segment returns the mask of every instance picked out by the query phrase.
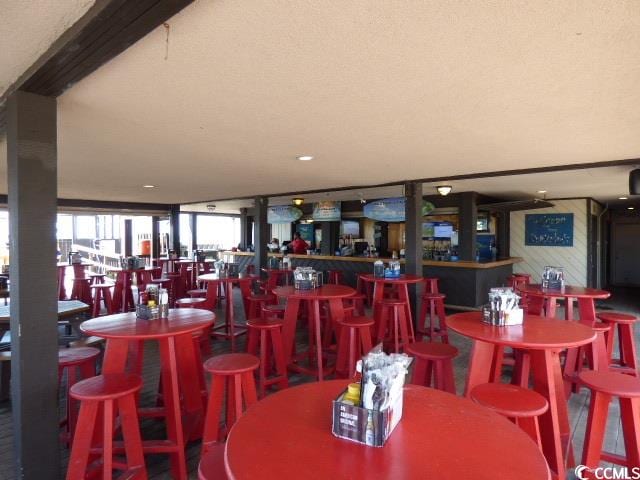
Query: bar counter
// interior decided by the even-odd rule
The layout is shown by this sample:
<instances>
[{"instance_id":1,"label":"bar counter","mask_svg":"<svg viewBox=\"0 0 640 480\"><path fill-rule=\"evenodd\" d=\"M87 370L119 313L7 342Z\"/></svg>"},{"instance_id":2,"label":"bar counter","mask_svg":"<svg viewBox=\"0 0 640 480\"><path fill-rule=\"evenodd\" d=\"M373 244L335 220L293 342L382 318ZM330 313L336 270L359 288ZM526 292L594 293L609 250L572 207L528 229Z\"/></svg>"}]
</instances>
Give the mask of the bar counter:
<instances>
[{"instance_id":1,"label":"bar counter","mask_svg":"<svg viewBox=\"0 0 640 480\"><path fill-rule=\"evenodd\" d=\"M440 290L447 295L446 304L453 307L476 308L487 302L487 295L490 287L507 285L507 277L511 275L513 264L521 262L522 258L512 257L493 261L482 262L462 261L443 261L423 260L423 276L439 278ZM343 272L346 283L355 286L358 273L373 273L373 262L380 260L386 263L392 260L387 258L314 255L300 255L288 254L294 266L309 266L321 271L338 270ZM237 263L243 268L252 262L254 253L225 251L221 252L225 261ZM283 254L269 253L269 255L281 258ZM404 259L400 259L401 265L404 265Z\"/></svg>"}]
</instances>

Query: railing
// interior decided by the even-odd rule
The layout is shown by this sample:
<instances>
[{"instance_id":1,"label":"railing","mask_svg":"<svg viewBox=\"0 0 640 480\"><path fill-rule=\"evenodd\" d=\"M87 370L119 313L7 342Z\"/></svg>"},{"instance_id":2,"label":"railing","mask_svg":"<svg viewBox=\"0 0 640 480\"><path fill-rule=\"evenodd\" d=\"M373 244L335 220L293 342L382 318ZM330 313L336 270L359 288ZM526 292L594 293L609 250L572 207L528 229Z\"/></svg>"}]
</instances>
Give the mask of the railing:
<instances>
[{"instance_id":1,"label":"railing","mask_svg":"<svg viewBox=\"0 0 640 480\"><path fill-rule=\"evenodd\" d=\"M90 263L96 267L99 272L104 272L109 269L121 267L121 256L116 254L109 254L101 250L96 249L76 244L71 244L72 251L77 251L87 263Z\"/></svg>"}]
</instances>

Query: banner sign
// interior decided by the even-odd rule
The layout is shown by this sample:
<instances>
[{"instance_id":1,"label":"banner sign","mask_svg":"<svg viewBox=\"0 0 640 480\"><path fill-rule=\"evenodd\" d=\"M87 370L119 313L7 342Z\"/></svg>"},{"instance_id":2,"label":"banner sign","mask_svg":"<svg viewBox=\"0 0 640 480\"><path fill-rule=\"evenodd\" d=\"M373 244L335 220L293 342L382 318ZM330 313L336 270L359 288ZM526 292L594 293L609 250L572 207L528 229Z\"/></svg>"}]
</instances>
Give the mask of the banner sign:
<instances>
[{"instance_id":1,"label":"banner sign","mask_svg":"<svg viewBox=\"0 0 640 480\"><path fill-rule=\"evenodd\" d=\"M394 197L370 202L365 205L363 209L363 213L365 217L378 221L389 222L401 222L405 221L405 197ZM422 212L422 216L427 215L435 209L435 207L431 202L423 201Z\"/></svg>"},{"instance_id":2,"label":"banner sign","mask_svg":"<svg viewBox=\"0 0 640 480\"><path fill-rule=\"evenodd\" d=\"M286 206L278 206L268 207L267 216L267 222L270 224L291 223L299 219L302 215L302 211L296 207L290 206L284 205Z\"/></svg>"},{"instance_id":3,"label":"banner sign","mask_svg":"<svg viewBox=\"0 0 640 480\"><path fill-rule=\"evenodd\" d=\"M573 228L574 218L572 213L564 214L525 214L525 245L530 246L552 246L569 247L573 246Z\"/></svg>"},{"instance_id":4,"label":"banner sign","mask_svg":"<svg viewBox=\"0 0 640 480\"><path fill-rule=\"evenodd\" d=\"M340 221L341 217L341 201L321 201L313 204L313 213L312 217L314 221Z\"/></svg>"}]
</instances>

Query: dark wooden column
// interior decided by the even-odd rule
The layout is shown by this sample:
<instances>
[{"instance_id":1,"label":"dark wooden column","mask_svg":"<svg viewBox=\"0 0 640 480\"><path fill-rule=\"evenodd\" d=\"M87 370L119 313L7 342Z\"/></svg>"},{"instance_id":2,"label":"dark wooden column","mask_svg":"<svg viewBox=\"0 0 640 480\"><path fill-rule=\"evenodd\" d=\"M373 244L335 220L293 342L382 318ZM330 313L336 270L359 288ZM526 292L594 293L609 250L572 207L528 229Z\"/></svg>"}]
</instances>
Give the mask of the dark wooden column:
<instances>
[{"instance_id":1,"label":"dark wooden column","mask_svg":"<svg viewBox=\"0 0 640 480\"><path fill-rule=\"evenodd\" d=\"M339 230L340 222L322 222L321 225L322 238L321 247L321 254L324 255L334 255L334 254L338 247L338 242Z\"/></svg>"},{"instance_id":2,"label":"dark wooden column","mask_svg":"<svg viewBox=\"0 0 640 480\"><path fill-rule=\"evenodd\" d=\"M152 238L151 242L152 244L152 258L155 259L159 258L160 254L160 236L159 229L160 217L156 216L152 216Z\"/></svg>"},{"instance_id":3,"label":"dark wooden column","mask_svg":"<svg viewBox=\"0 0 640 480\"><path fill-rule=\"evenodd\" d=\"M267 245L269 241L269 226L267 222L268 197L255 197L254 233L253 240L255 254L254 263L256 269L256 273L261 274L261 269L267 267Z\"/></svg>"},{"instance_id":4,"label":"dark wooden column","mask_svg":"<svg viewBox=\"0 0 640 480\"><path fill-rule=\"evenodd\" d=\"M408 182L404 184L405 200L405 274L422 276L423 272L422 263L423 259L422 236L422 184L417 182ZM420 286L415 284L409 286L409 290L414 321L417 321L417 315L420 310Z\"/></svg>"},{"instance_id":5,"label":"dark wooden column","mask_svg":"<svg viewBox=\"0 0 640 480\"><path fill-rule=\"evenodd\" d=\"M57 160L56 99L19 91L9 98L7 105L7 141L8 203L11 238L10 245L10 265L11 287L10 318L12 360L11 365L12 379L11 384L14 450L16 478L37 480L58 479L60 474L57 376L58 354L56 265Z\"/></svg>"},{"instance_id":6,"label":"dark wooden column","mask_svg":"<svg viewBox=\"0 0 640 480\"><path fill-rule=\"evenodd\" d=\"M191 249L193 250L197 249L197 217L195 213L191 213L190 215L189 213L189 219L191 231L191 242L192 246ZM188 253L191 254L191 252Z\"/></svg>"},{"instance_id":7,"label":"dark wooden column","mask_svg":"<svg viewBox=\"0 0 640 480\"><path fill-rule=\"evenodd\" d=\"M510 257L510 214L509 210L504 212L500 212L498 216L497 238L498 258L506 258Z\"/></svg>"},{"instance_id":8,"label":"dark wooden column","mask_svg":"<svg viewBox=\"0 0 640 480\"><path fill-rule=\"evenodd\" d=\"M476 192L463 192L460 194L459 217L459 248L458 246L459 259L467 261L475 261L476 257L476 245L477 213Z\"/></svg>"},{"instance_id":9,"label":"dark wooden column","mask_svg":"<svg viewBox=\"0 0 640 480\"><path fill-rule=\"evenodd\" d=\"M170 212L170 223L171 243L173 251L179 256L181 255L180 232L180 205L172 205Z\"/></svg>"},{"instance_id":10,"label":"dark wooden column","mask_svg":"<svg viewBox=\"0 0 640 480\"><path fill-rule=\"evenodd\" d=\"M132 248L133 244L132 233L132 220L127 218L124 222L124 256L129 257L127 256L132 256Z\"/></svg>"},{"instance_id":11,"label":"dark wooden column","mask_svg":"<svg viewBox=\"0 0 640 480\"><path fill-rule=\"evenodd\" d=\"M245 251L247 247L248 238L249 238L247 234L248 230L247 222L248 222L247 208L240 208L240 248Z\"/></svg>"}]
</instances>

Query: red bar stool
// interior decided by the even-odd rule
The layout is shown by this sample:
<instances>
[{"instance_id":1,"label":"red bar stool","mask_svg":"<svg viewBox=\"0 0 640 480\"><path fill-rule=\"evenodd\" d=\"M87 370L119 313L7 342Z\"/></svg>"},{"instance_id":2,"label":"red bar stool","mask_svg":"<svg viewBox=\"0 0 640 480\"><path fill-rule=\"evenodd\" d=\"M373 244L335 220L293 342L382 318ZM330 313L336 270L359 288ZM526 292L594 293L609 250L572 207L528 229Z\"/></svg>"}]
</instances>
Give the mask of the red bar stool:
<instances>
[{"instance_id":1,"label":"red bar stool","mask_svg":"<svg viewBox=\"0 0 640 480\"><path fill-rule=\"evenodd\" d=\"M192 298L202 298L206 297L207 289L195 289L187 291L187 295L188 295Z\"/></svg>"},{"instance_id":2,"label":"red bar stool","mask_svg":"<svg viewBox=\"0 0 640 480\"><path fill-rule=\"evenodd\" d=\"M344 299L345 303L345 308L353 308L355 315L360 316L365 316L365 309L366 295L356 292L351 296Z\"/></svg>"},{"instance_id":3,"label":"red bar stool","mask_svg":"<svg viewBox=\"0 0 640 480\"><path fill-rule=\"evenodd\" d=\"M336 373L339 377L350 378L355 374L357 361L371 350L372 346L371 335L371 329L374 325L374 319L362 316L356 317L348 317L336 320L340 327L340 337L338 345L338 349L336 365Z\"/></svg>"},{"instance_id":4,"label":"red bar stool","mask_svg":"<svg viewBox=\"0 0 640 480\"><path fill-rule=\"evenodd\" d=\"M444 391L455 394L455 382L453 372L453 359L458 355L458 349L448 344L429 342L416 342L405 346L405 353L415 358L411 383L435 388Z\"/></svg>"},{"instance_id":5,"label":"red bar stool","mask_svg":"<svg viewBox=\"0 0 640 480\"><path fill-rule=\"evenodd\" d=\"M603 322L611 324L612 328L607 337L607 349L611 370L635 376L638 376L636 350L634 339L634 324L637 320L636 316L617 312L601 312L597 314L597 318ZM615 333L616 329L618 333L619 353L619 358L612 360Z\"/></svg>"},{"instance_id":6,"label":"red bar stool","mask_svg":"<svg viewBox=\"0 0 640 480\"><path fill-rule=\"evenodd\" d=\"M284 346L282 336L283 320L273 319L251 318L247 320L248 331L247 352L252 355L258 356L260 360L260 366L258 372L258 376L259 394L260 398L264 398L266 386L277 384L279 389L283 389L288 387L287 369L284 352Z\"/></svg>"},{"instance_id":7,"label":"red bar stool","mask_svg":"<svg viewBox=\"0 0 640 480\"><path fill-rule=\"evenodd\" d=\"M422 280L424 280L425 284L424 294L430 293L432 294L439 293L439 279L436 277L426 277Z\"/></svg>"},{"instance_id":8,"label":"red bar stool","mask_svg":"<svg viewBox=\"0 0 640 480\"><path fill-rule=\"evenodd\" d=\"M146 290L146 285L152 283L154 278L152 270L145 270L141 271L136 271L136 283L138 291L139 292Z\"/></svg>"},{"instance_id":9,"label":"red bar stool","mask_svg":"<svg viewBox=\"0 0 640 480\"><path fill-rule=\"evenodd\" d=\"M90 288L93 292L92 297L93 304L92 313L93 318L100 316L101 308L101 304L103 303L108 315L114 314L111 291L113 284L95 284L90 286Z\"/></svg>"},{"instance_id":10,"label":"red bar stool","mask_svg":"<svg viewBox=\"0 0 640 480\"><path fill-rule=\"evenodd\" d=\"M538 418L548 410L549 406L548 401L541 395L535 391L508 384L495 383L479 384L471 390L470 397L474 402L510 419L532 438L542 450Z\"/></svg>"},{"instance_id":11,"label":"red bar stool","mask_svg":"<svg viewBox=\"0 0 640 480\"><path fill-rule=\"evenodd\" d=\"M183 287L179 273L167 273L166 278L171 280L171 291L173 295L173 299L174 301L179 298L183 298L185 295L185 291L186 291Z\"/></svg>"},{"instance_id":12,"label":"red bar stool","mask_svg":"<svg viewBox=\"0 0 640 480\"><path fill-rule=\"evenodd\" d=\"M356 291L361 294L365 294L367 305L370 306L372 305L373 287L373 283L365 280L361 277L368 274L357 274L357 282Z\"/></svg>"},{"instance_id":13,"label":"red bar stool","mask_svg":"<svg viewBox=\"0 0 640 480\"><path fill-rule=\"evenodd\" d=\"M568 400L572 392L577 392L578 386L578 375L583 369L586 361L589 369L599 371L605 371L609 370L609 359L606 344L606 337L610 334L611 324L600 322L596 322L592 328L596 334L596 338L593 342L582 347L571 349L567 352L563 373L565 381L565 391Z\"/></svg>"},{"instance_id":14,"label":"red bar stool","mask_svg":"<svg viewBox=\"0 0 640 480\"><path fill-rule=\"evenodd\" d=\"M426 293L422 295L422 302L420 316L421 321L418 325L418 333L421 338L425 336L429 337L430 342L440 338L443 343L448 343L448 333L446 323L446 316L444 302L446 295L439 293Z\"/></svg>"},{"instance_id":15,"label":"red bar stool","mask_svg":"<svg viewBox=\"0 0 640 480\"><path fill-rule=\"evenodd\" d=\"M87 304L91 305L92 301L91 295L90 282L91 280L88 278L73 278L73 285L71 299L80 301Z\"/></svg>"},{"instance_id":16,"label":"red bar stool","mask_svg":"<svg viewBox=\"0 0 640 480\"><path fill-rule=\"evenodd\" d=\"M286 305L274 304L268 305L262 305L262 319L272 319L274 318L283 320L286 308Z\"/></svg>"},{"instance_id":17,"label":"red bar stool","mask_svg":"<svg viewBox=\"0 0 640 480\"><path fill-rule=\"evenodd\" d=\"M327 284L344 284L344 274L342 271L336 270L330 270L327 272L328 274Z\"/></svg>"},{"instance_id":18,"label":"red bar stool","mask_svg":"<svg viewBox=\"0 0 640 480\"><path fill-rule=\"evenodd\" d=\"M198 468L198 480L227 480L228 478L226 471L224 458L225 450L225 443L210 444L207 452L201 456Z\"/></svg>"},{"instance_id":19,"label":"red bar stool","mask_svg":"<svg viewBox=\"0 0 640 480\"><path fill-rule=\"evenodd\" d=\"M81 402L80 412L66 475L66 480L84 480L87 474L102 469L102 479L112 478L113 470L124 470L121 477L147 479L147 474L144 460L135 399L143 384L139 376L131 374L109 374L90 378L77 383L71 388L70 395ZM113 456L113 444L115 416L120 416L126 463L115 462ZM102 439L98 448L92 448L92 436L101 419ZM100 454L101 461L89 463L89 458Z\"/></svg>"},{"instance_id":20,"label":"red bar stool","mask_svg":"<svg viewBox=\"0 0 640 480\"><path fill-rule=\"evenodd\" d=\"M246 409L257 401L256 388L253 372L258 369L260 362L258 358L252 355L244 353L232 353L212 357L204 363L204 369L212 374L212 379L202 440L202 455L206 454L211 444L222 441L231 427L243 412L243 403ZM220 422L226 386L226 419L225 426L221 429Z\"/></svg>"},{"instance_id":21,"label":"red bar stool","mask_svg":"<svg viewBox=\"0 0 640 480\"><path fill-rule=\"evenodd\" d=\"M263 307L274 301L274 297L269 294L252 294L248 296L247 295L246 299L248 307L247 314L247 319L256 319L261 317L262 313Z\"/></svg>"},{"instance_id":22,"label":"red bar stool","mask_svg":"<svg viewBox=\"0 0 640 480\"><path fill-rule=\"evenodd\" d=\"M91 273L90 272L89 277L91 281L91 285L98 284L103 284L105 281L106 274L102 273Z\"/></svg>"},{"instance_id":23,"label":"red bar stool","mask_svg":"<svg viewBox=\"0 0 640 480\"><path fill-rule=\"evenodd\" d=\"M640 466L640 379L617 372L593 371L584 371L579 374L580 383L592 391L582 459L582 464L590 468L597 468L601 460L625 466ZM620 411L625 449L625 457L602 451L610 402L613 396L619 397Z\"/></svg>"},{"instance_id":24,"label":"red bar stool","mask_svg":"<svg viewBox=\"0 0 640 480\"><path fill-rule=\"evenodd\" d=\"M67 375L66 388L66 415L61 422L61 426L65 426L66 434L66 440L70 442L72 440L77 421L77 402L74 402L69 393L70 389L80 380L89 378L95 376L96 372L96 361L102 351L93 347L79 347L77 348L64 348L59 350L58 355L58 386L60 387L65 371Z\"/></svg>"},{"instance_id":25,"label":"red bar stool","mask_svg":"<svg viewBox=\"0 0 640 480\"><path fill-rule=\"evenodd\" d=\"M380 303L380 322L377 328L377 341L393 342L393 352L400 353L405 346L415 341L413 326L409 323L409 318L406 314L406 305L404 301L396 299L383 299ZM392 325L388 324L391 319Z\"/></svg>"},{"instance_id":26,"label":"red bar stool","mask_svg":"<svg viewBox=\"0 0 640 480\"><path fill-rule=\"evenodd\" d=\"M116 280L114 288L113 301L113 307L115 311L122 312L127 312L135 310L135 306L132 289L132 272L128 270L119 270L116 274Z\"/></svg>"}]
</instances>

